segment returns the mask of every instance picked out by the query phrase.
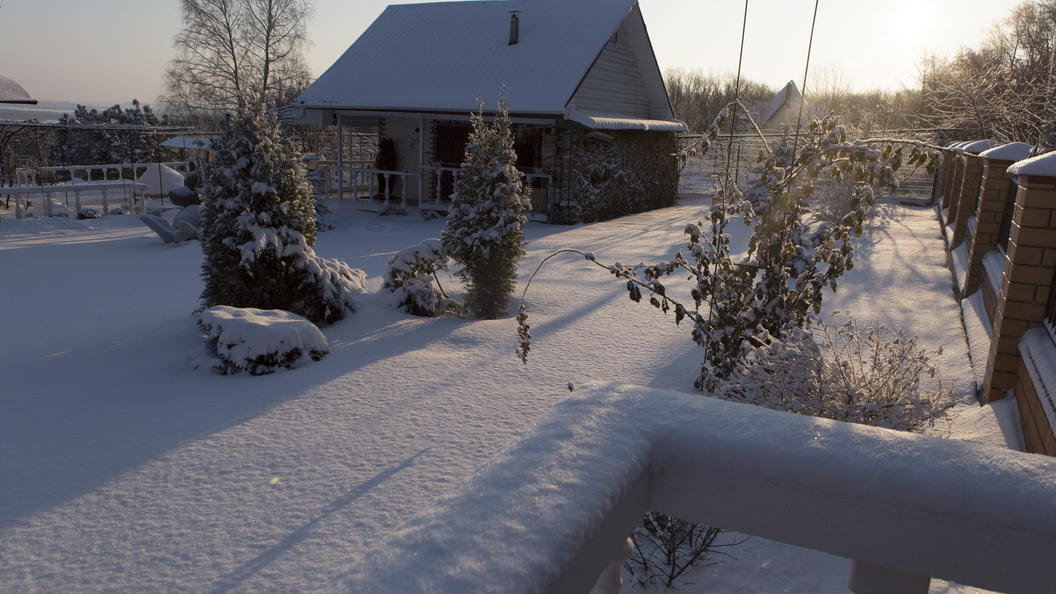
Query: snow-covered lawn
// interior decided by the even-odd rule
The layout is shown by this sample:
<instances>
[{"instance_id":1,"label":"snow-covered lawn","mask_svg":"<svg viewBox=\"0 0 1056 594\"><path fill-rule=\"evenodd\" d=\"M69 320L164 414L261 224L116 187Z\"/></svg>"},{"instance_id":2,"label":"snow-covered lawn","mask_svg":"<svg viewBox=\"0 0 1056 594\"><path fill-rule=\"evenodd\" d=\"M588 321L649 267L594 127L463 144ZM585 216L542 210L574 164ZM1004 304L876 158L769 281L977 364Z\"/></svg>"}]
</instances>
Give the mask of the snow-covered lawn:
<instances>
[{"instance_id":1,"label":"snow-covered lawn","mask_svg":"<svg viewBox=\"0 0 1056 594\"><path fill-rule=\"evenodd\" d=\"M0 353L0 591L311 592L419 509L470 473L568 394L568 382L617 381L692 393L700 356L687 331L646 304L633 304L620 282L572 254L553 261L537 277L528 296L534 345L527 367L516 358L516 322L416 318L390 308L388 292L378 292L389 255L440 233L444 221L370 215L335 208L337 229L320 234L315 253L364 270L370 276L353 315L323 330L332 352L320 361L267 376L222 376L190 369L202 342L193 314L202 288L199 243L165 244L132 215L82 221L63 219L15 221L11 212L0 211ZM936 215L931 210L886 206L860 242L855 265L835 295L827 294L825 309L901 325L928 347L944 346L939 362L943 380L959 379L958 393L968 395L973 377ZM682 243L682 228L705 213L706 201L685 201L677 207L593 225L566 227L531 224L525 229L529 254L521 266L522 283L545 255L566 245L593 251L600 261L645 262L671 257ZM753 538L687 581L713 592L845 592L850 561ZM1010 424L1007 406L997 416L966 407L961 415L974 438L1002 441L999 422ZM934 582L932 592L970 591Z\"/></svg>"}]
</instances>

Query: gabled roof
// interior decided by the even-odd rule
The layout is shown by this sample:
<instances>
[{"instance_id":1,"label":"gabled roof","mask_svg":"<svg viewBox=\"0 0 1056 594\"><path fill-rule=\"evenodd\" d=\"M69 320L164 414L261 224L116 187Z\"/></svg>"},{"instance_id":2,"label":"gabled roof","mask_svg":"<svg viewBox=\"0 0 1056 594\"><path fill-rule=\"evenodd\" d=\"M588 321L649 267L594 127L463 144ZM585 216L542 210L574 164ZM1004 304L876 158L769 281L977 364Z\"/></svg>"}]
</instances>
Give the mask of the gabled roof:
<instances>
[{"instance_id":1,"label":"gabled roof","mask_svg":"<svg viewBox=\"0 0 1056 594\"><path fill-rule=\"evenodd\" d=\"M485 112L495 109L500 89L504 87L512 114L569 115L577 107L569 104L595 62L620 28L626 32L649 105L649 119L673 120L665 88L636 0L504 0L479 2L441 2L389 6L350 48L293 103L294 108L391 112L466 113L478 110L477 97L483 99ZM511 11L519 11L519 42L510 46ZM579 116L628 117L619 113L583 113Z\"/></svg>"},{"instance_id":2,"label":"gabled roof","mask_svg":"<svg viewBox=\"0 0 1056 594\"><path fill-rule=\"evenodd\" d=\"M37 103L20 84L11 79L0 76L0 103L17 104L28 104L35 105Z\"/></svg>"},{"instance_id":3,"label":"gabled roof","mask_svg":"<svg viewBox=\"0 0 1056 594\"><path fill-rule=\"evenodd\" d=\"M766 124L774 117L783 106L787 103L790 109L798 109L799 105L802 100L802 95L798 89L794 81L790 80L783 89L774 96L769 107L762 117L761 124Z\"/></svg>"}]
</instances>

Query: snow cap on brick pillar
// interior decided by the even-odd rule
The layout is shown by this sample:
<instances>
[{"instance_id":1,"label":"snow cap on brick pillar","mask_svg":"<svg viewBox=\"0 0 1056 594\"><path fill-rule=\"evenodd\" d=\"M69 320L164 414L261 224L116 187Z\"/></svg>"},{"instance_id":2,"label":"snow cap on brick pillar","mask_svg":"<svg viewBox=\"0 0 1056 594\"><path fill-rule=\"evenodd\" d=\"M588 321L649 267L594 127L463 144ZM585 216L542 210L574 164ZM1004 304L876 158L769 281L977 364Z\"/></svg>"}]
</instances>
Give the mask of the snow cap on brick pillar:
<instances>
[{"instance_id":1,"label":"snow cap on brick pillar","mask_svg":"<svg viewBox=\"0 0 1056 594\"><path fill-rule=\"evenodd\" d=\"M996 145L991 140L981 140L970 143L963 147L966 160L962 177L962 182L959 194L955 192L956 200L951 200L950 211L950 224L955 228L951 240L951 247L957 247L963 242L967 229L968 220L975 215L981 183L984 174L985 160L979 157L978 154Z\"/></svg>"},{"instance_id":2,"label":"snow cap on brick pillar","mask_svg":"<svg viewBox=\"0 0 1056 594\"><path fill-rule=\"evenodd\" d=\"M1033 146L1028 144L1015 142L1002 145L980 152L979 157L985 159L984 172L977 208L975 231L967 236L969 262L965 284L965 295L971 295L982 286L985 292L983 299L988 304L988 321L992 321L993 309L996 305L1001 278L988 278L990 283L982 285L984 271L983 258L987 253L996 250L1008 201L1014 201L1015 197L1010 190L1009 182L1012 176L1006 171L1013 163L1029 158Z\"/></svg>"}]
</instances>

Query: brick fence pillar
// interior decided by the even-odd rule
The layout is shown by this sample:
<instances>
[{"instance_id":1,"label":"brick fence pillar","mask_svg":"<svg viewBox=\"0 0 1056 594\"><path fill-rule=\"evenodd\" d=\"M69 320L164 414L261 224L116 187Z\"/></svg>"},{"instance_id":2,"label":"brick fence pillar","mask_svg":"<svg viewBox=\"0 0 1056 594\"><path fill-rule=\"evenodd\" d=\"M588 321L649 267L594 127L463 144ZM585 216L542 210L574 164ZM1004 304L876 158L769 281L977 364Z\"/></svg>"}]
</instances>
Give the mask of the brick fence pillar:
<instances>
[{"instance_id":1,"label":"brick fence pillar","mask_svg":"<svg viewBox=\"0 0 1056 594\"><path fill-rule=\"evenodd\" d=\"M955 192L959 192L963 170L963 164L961 160L956 158L949 158L947 161L943 177L943 188L942 192L943 198L941 209L949 209L954 202L953 199ZM955 143L950 145L950 148L958 148L965 143ZM943 221L944 225L949 223Z\"/></svg>"},{"instance_id":2,"label":"brick fence pillar","mask_svg":"<svg viewBox=\"0 0 1056 594\"><path fill-rule=\"evenodd\" d=\"M965 160L959 167L959 178L954 180L946 225L954 228L953 236L948 238L951 248L958 247L963 240L967 219L974 215L982 174L983 163L978 154L995 146L992 141L982 140L960 144Z\"/></svg>"},{"instance_id":3,"label":"brick fence pillar","mask_svg":"<svg viewBox=\"0 0 1056 594\"><path fill-rule=\"evenodd\" d=\"M1006 170L1014 163L1028 158L1032 146L1022 143L1011 143L984 151L979 156L984 159L983 177L975 211L976 221L974 233L970 228L965 236L966 245L969 256L969 262L965 284L965 295L971 295L979 288L982 276L982 259L987 252L997 249L998 236L1008 200L1016 200L1009 190L1011 176Z\"/></svg>"},{"instance_id":4,"label":"brick fence pillar","mask_svg":"<svg viewBox=\"0 0 1056 594\"><path fill-rule=\"evenodd\" d=\"M1045 310L1056 264L1056 152L1014 163L1007 171L1019 178L1019 187L1012 222L1009 242L987 364L984 388L979 397L983 403L1005 397L1005 391L1015 386L1020 362L1019 341L1028 329L1043 326Z\"/></svg>"}]
</instances>

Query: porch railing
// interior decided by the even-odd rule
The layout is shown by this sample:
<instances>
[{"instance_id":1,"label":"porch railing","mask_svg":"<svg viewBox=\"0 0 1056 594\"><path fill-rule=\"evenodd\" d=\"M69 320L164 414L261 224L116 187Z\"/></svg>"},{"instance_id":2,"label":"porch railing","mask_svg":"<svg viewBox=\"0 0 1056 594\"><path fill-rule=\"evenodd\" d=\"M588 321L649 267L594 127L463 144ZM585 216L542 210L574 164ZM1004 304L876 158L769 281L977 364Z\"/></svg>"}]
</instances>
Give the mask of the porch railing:
<instances>
[{"instance_id":1,"label":"porch railing","mask_svg":"<svg viewBox=\"0 0 1056 594\"><path fill-rule=\"evenodd\" d=\"M419 174L399 171L381 170L365 167L341 167L324 165L319 167L313 172L317 181L316 192L323 195L328 199L336 194L337 198L344 198L348 188L351 188L352 198L356 200L371 201L378 195L383 196L384 204L391 204L394 197L398 197L400 206L407 206L409 197L412 201L418 199L418 195L408 196L408 190L419 184L409 183L408 178L419 178ZM384 191L382 191L378 178L379 174L384 181ZM360 195L365 189L366 195Z\"/></svg>"},{"instance_id":2,"label":"porch railing","mask_svg":"<svg viewBox=\"0 0 1056 594\"><path fill-rule=\"evenodd\" d=\"M79 212L82 207L82 194L92 194L101 193L102 199L102 215L106 216L109 212L110 205L108 196L110 192L120 192L122 202L127 209L133 210L137 191L142 196L148 186L144 184L128 181L117 181L113 182L95 182L53 185L33 186L0 187L0 196L15 196L15 217L21 220L23 211L22 202L33 196L41 195L45 217L53 216L51 198L59 193L65 196L73 193L75 202L75 212Z\"/></svg>"},{"instance_id":3,"label":"porch railing","mask_svg":"<svg viewBox=\"0 0 1056 594\"><path fill-rule=\"evenodd\" d=\"M102 181L121 180L126 170L134 170L134 177L138 177L150 167L157 165L157 163L139 162L135 163L109 164L96 165L54 166L35 168L17 168L15 174L15 186L33 186L40 185L38 175L51 173L69 177L69 181L79 179L90 181L94 178ZM188 162L166 162L161 164L181 172L186 172L188 168Z\"/></svg>"},{"instance_id":4,"label":"porch railing","mask_svg":"<svg viewBox=\"0 0 1056 594\"><path fill-rule=\"evenodd\" d=\"M438 164L418 166L422 173L433 172L436 178L434 201L438 203L443 202L445 198L450 199L442 195L442 185L440 181L444 172L451 172L453 183L457 182L461 172L461 166L450 166ZM548 183L552 182L553 176L549 174L542 173L537 170L528 171L530 170L520 169L524 176L524 182L530 184L536 180L544 180Z\"/></svg>"},{"instance_id":5,"label":"porch railing","mask_svg":"<svg viewBox=\"0 0 1056 594\"><path fill-rule=\"evenodd\" d=\"M848 586L856 593L926 593L932 576L1001 592L1052 592L1056 571L1056 459L975 444L807 417L703 397L630 386L607 385L582 388L536 423L513 446L498 455L450 493L420 512L330 583L329 592L522 592L575 593L619 591L619 562L627 553L628 537L648 510L853 559Z\"/></svg>"}]
</instances>

